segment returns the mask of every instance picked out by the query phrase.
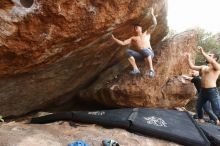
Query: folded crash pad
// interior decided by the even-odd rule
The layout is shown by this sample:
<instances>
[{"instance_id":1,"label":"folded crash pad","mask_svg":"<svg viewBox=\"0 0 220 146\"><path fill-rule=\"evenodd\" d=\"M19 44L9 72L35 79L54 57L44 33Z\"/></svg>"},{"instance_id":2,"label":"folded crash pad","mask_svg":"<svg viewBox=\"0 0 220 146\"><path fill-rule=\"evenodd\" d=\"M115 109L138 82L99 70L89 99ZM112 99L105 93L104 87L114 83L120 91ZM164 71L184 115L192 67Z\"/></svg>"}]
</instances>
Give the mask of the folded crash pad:
<instances>
[{"instance_id":1,"label":"folded crash pad","mask_svg":"<svg viewBox=\"0 0 220 146\"><path fill-rule=\"evenodd\" d=\"M216 146L220 146L220 127L212 124L210 123L204 123L206 124L201 124L200 127L207 137L211 143L212 145Z\"/></svg>"}]
</instances>

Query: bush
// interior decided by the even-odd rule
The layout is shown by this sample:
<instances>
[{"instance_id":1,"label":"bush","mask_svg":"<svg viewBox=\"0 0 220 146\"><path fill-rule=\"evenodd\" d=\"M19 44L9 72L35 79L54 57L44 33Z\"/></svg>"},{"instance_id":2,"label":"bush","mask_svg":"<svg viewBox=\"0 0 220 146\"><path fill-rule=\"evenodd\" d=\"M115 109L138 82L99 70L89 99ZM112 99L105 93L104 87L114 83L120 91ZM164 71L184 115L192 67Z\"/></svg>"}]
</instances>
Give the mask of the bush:
<instances>
[{"instance_id":1,"label":"bush","mask_svg":"<svg viewBox=\"0 0 220 146\"><path fill-rule=\"evenodd\" d=\"M199 28L197 28L198 36L198 46L202 46L200 47L204 48L205 52L214 51L216 51L219 55L220 49L220 40L219 42L211 32L207 32L203 29ZM196 63L197 65L201 65L205 63L204 57L202 55L198 54L196 57Z\"/></svg>"},{"instance_id":2,"label":"bush","mask_svg":"<svg viewBox=\"0 0 220 146\"><path fill-rule=\"evenodd\" d=\"M3 116L0 115L0 122L4 122Z\"/></svg>"}]
</instances>

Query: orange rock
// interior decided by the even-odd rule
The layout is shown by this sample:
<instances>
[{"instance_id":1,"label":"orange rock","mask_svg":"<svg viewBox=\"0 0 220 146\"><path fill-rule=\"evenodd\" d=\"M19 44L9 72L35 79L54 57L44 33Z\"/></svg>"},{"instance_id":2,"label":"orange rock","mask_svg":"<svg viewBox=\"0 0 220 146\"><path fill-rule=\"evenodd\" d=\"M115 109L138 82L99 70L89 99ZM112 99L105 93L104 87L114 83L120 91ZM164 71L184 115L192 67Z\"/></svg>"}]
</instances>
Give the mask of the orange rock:
<instances>
[{"instance_id":1,"label":"orange rock","mask_svg":"<svg viewBox=\"0 0 220 146\"><path fill-rule=\"evenodd\" d=\"M147 0L135 1L130 1L126 0L114 1L111 0L99 1L88 0L84 1L74 1L58 0L55 2L52 0L42 1L44 0L25 0L15 1L14 6L8 9L9 5L13 5L12 1L0 1L0 63L0 76L28 72L33 70L40 66L43 67L47 64L53 64L66 56L64 55L76 54L77 58L82 62L89 60L92 62L98 62L94 59L90 59L86 54L93 56L101 55L101 58L111 59L109 57L117 52L109 38L109 33L113 31L122 38L126 38L132 32L132 28L131 24L136 21L140 21L141 15L146 12L147 8L151 7L155 2ZM167 9L166 10L167 2L164 0L155 3L155 11L158 16L159 24L157 30L153 36L154 44L161 40L166 35L167 29L166 21ZM145 27L149 26L150 22L147 22ZM112 49L109 52L105 49ZM109 53L111 54L106 58Z\"/></svg>"},{"instance_id":2,"label":"orange rock","mask_svg":"<svg viewBox=\"0 0 220 146\"><path fill-rule=\"evenodd\" d=\"M168 30L166 18L167 12L167 0L162 0L158 1L140 0L136 1L132 0L121 0L117 1L107 0L102 1L98 0L76 0L72 1L62 0L35 0L33 4L23 1L13 0L13 6L5 8L8 4L3 1L0 1L0 73L0 113L4 116L23 114L37 109L41 109L47 107L52 104L55 105L67 102L74 98L77 93L89 85L104 71L121 60L124 56L124 50L116 45L114 41L112 41L111 36L112 31L119 39L124 39L132 35L133 31L132 23L139 21L147 28L150 24L150 18L142 19L148 8L153 6L155 9L155 14L158 15L158 25L155 32L152 35L152 44L155 45L163 39Z\"/></svg>"},{"instance_id":3,"label":"orange rock","mask_svg":"<svg viewBox=\"0 0 220 146\"><path fill-rule=\"evenodd\" d=\"M153 60L154 60L156 74L155 78L151 79L144 75L146 71L146 65L143 63L139 64L142 74L143 75L137 76L133 76L129 75L128 64L126 59L115 65L104 72L100 75L99 79L94 82L89 88L82 91L81 92L80 96L86 100L94 100L102 104L109 106L139 107L140 106L147 107L151 107L172 108L185 106L188 102L195 94L195 89L193 85L182 78L180 74L185 74L190 73L186 58L184 54L188 52L195 53L197 42L197 32L193 31L187 31L177 35L170 39L166 40L162 42L155 48L156 56Z\"/></svg>"},{"instance_id":4,"label":"orange rock","mask_svg":"<svg viewBox=\"0 0 220 146\"><path fill-rule=\"evenodd\" d=\"M14 3L10 0L2 0L0 3L1 3L0 8L1 9L10 9L13 5L14 7Z\"/></svg>"}]
</instances>

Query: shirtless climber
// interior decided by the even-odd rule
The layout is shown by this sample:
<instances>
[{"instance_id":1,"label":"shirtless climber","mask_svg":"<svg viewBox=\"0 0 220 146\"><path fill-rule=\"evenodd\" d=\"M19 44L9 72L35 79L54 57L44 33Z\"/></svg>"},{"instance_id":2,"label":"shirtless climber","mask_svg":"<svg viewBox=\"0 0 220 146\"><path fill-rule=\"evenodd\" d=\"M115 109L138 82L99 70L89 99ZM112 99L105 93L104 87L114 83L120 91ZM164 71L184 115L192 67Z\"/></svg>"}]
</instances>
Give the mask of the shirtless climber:
<instances>
[{"instance_id":1,"label":"shirtless climber","mask_svg":"<svg viewBox=\"0 0 220 146\"><path fill-rule=\"evenodd\" d=\"M130 38L123 41L120 40L114 37L114 35L112 35L112 38L120 45L132 45L132 47L136 50L127 49L127 53L129 57L128 59L134 70L130 71L130 74L135 75L140 74L140 71L137 66L136 63L135 59L138 60L144 60L144 61L149 63L150 70L148 71L150 72L146 72L146 75L149 75L150 78L152 78L156 75L155 74L152 62L152 58L154 57L154 53L151 46L150 41L151 33L155 30L157 23L156 17L155 17L153 8L151 8L150 11L150 13L152 17L153 25L152 25L146 30L142 31L142 28L139 23L134 25L134 30L136 34L135 36L130 37Z\"/></svg>"},{"instance_id":2,"label":"shirtless climber","mask_svg":"<svg viewBox=\"0 0 220 146\"><path fill-rule=\"evenodd\" d=\"M218 90L216 86L216 82L218 77L220 73L220 64L216 61L218 61L219 57L217 53L205 53L202 47L198 47L199 52L204 56L207 62L207 65L197 66L196 66L192 63L190 58L190 54L187 54L188 63L191 69L195 70L200 71L201 75L201 88L196 108L199 120L199 122L204 122L203 117L203 113L202 108L204 104L208 101L212 102L211 103L212 108L215 114L214 119L216 124L219 125L220 125L220 120L219 122L220 116L220 100Z\"/></svg>"}]
</instances>

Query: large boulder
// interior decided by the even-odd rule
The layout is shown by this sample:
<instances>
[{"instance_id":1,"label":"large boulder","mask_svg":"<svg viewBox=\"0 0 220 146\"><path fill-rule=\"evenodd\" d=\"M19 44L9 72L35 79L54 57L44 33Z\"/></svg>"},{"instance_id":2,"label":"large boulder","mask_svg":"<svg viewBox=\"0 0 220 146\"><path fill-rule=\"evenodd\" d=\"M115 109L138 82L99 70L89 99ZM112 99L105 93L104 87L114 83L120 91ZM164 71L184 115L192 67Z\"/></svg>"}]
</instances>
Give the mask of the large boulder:
<instances>
[{"instance_id":1,"label":"large boulder","mask_svg":"<svg viewBox=\"0 0 220 146\"><path fill-rule=\"evenodd\" d=\"M89 88L84 90L80 92L80 97L86 100L94 100L105 105L118 107L124 106L135 107L139 106L150 107L173 108L185 106L189 101L195 94L195 89L193 85L189 81L185 81L181 75L184 74L191 73L186 59L186 53L190 53L195 54L195 50L197 46L197 33L193 30L189 30L166 40L161 42L158 46L154 48L156 53L156 57L154 59L154 63L156 74L155 78L151 79L145 75L146 70L147 66L143 63L139 64L142 74L139 76L133 76L129 75L129 66L128 62L126 58L119 63L115 65L103 72L100 76Z\"/></svg>"},{"instance_id":2,"label":"large boulder","mask_svg":"<svg viewBox=\"0 0 220 146\"><path fill-rule=\"evenodd\" d=\"M79 90L83 89L96 79L106 69L119 61L123 56L123 51L111 38L112 31L119 38L124 39L132 35L133 28L131 24L135 22L141 22L145 28L149 26L151 22L149 17L143 17L146 13L149 7L154 7L156 15L158 15L158 25L155 32L152 35L152 44L156 44L161 41L166 34L168 29L166 20L167 10L167 0L113 0L75 0L73 1L67 0L2 0L0 2L0 99L0 114L6 116L23 114L30 111L46 107L51 104L56 103L58 104L67 102L77 94Z\"/></svg>"}]
</instances>

